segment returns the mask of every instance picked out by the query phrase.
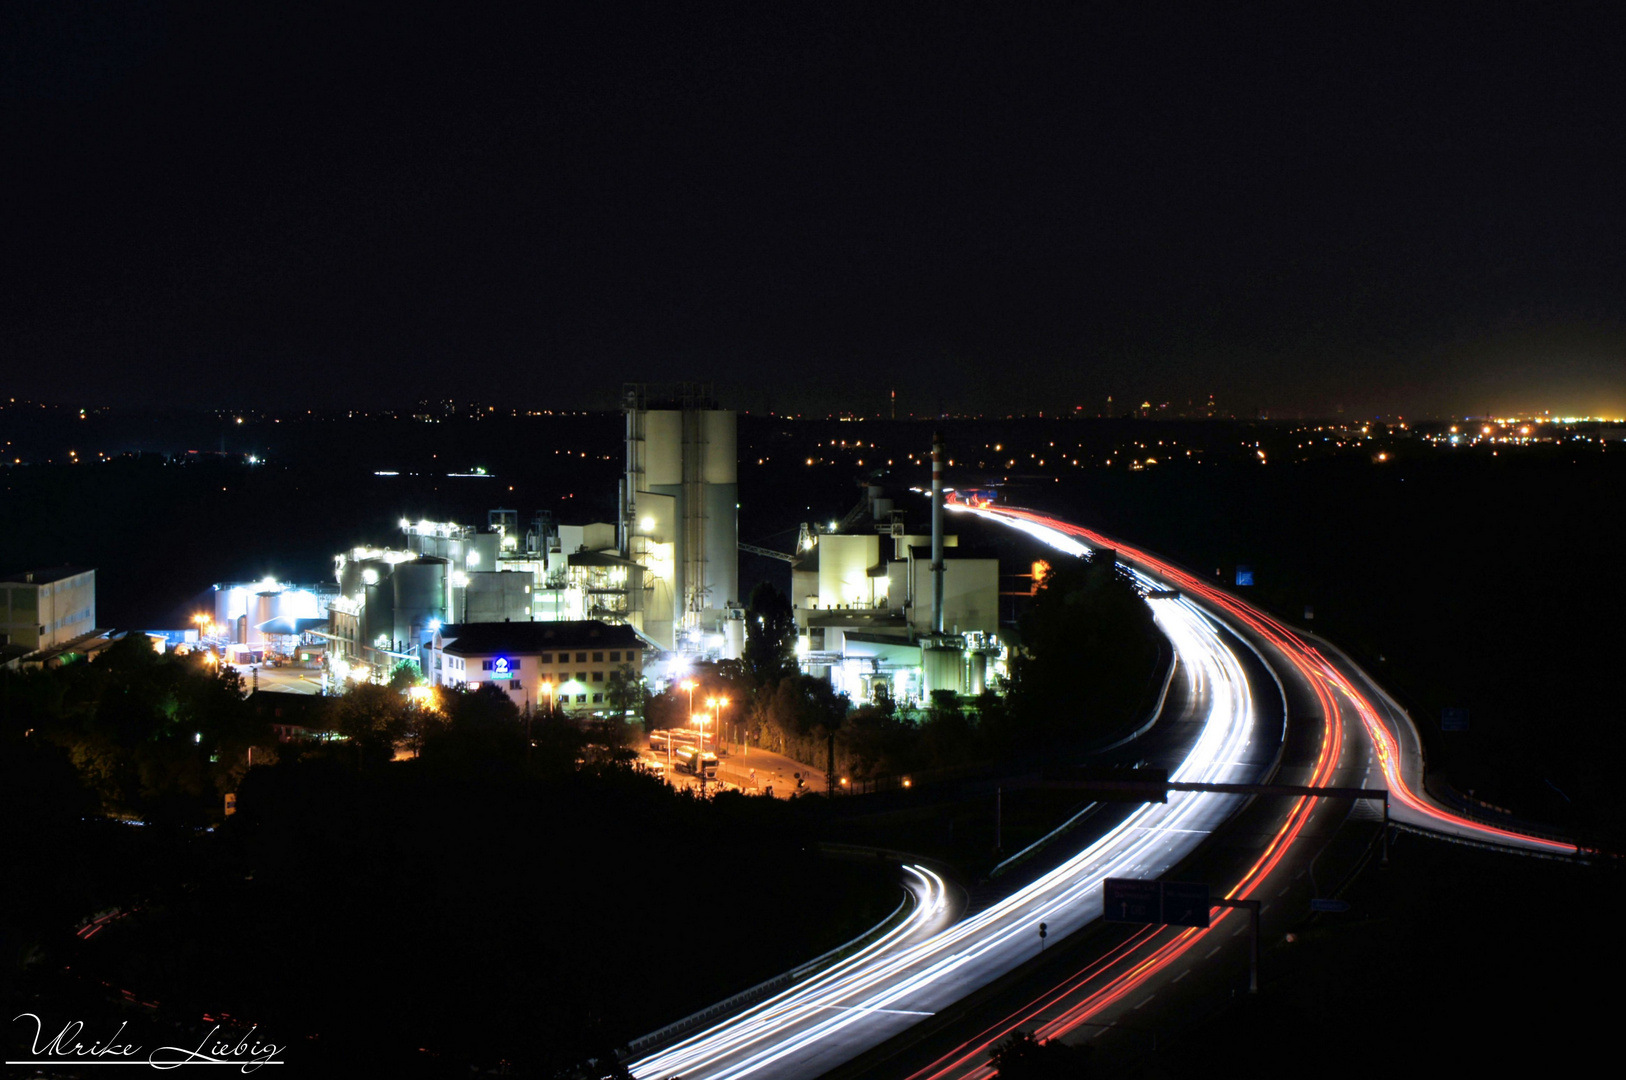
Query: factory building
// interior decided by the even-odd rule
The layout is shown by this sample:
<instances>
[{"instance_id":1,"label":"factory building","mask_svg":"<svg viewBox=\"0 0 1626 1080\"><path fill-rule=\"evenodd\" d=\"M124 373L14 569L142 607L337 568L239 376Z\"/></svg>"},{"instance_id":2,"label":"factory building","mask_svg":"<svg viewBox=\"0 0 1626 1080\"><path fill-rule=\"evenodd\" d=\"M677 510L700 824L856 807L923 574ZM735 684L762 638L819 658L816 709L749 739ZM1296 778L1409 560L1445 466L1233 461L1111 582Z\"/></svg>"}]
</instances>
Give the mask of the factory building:
<instances>
[{"instance_id":1,"label":"factory building","mask_svg":"<svg viewBox=\"0 0 1626 1080\"><path fill-rule=\"evenodd\" d=\"M330 622L329 605L338 595L332 584L298 585L268 577L259 581L222 583L213 585L212 624L205 627L205 638L220 645L229 658L242 663L261 663L271 654L318 661L324 649Z\"/></svg>"},{"instance_id":2,"label":"factory building","mask_svg":"<svg viewBox=\"0 0 1626 1080\"><path fill-rule=\"evenodd\" d=\"M830 679L835 688L862 702L888 697L896 701L922 701L938 690L977 696L1004 672L1005 649L998 636L999 560L993 552L962 545L942 528L941 441L934 443L933 521L930 533L914 533L877 486L867 488L865 501L823 534L804 527L792 573L792 599L798 630L798 654L806 671Z\"/></svg>"},{"instance_id":3,"label":"factory building","mask_svg":"<svg viewBox=\"0 0 1626 1080\"><path fill-rule=\"evenodd\" d=\"M743 613L738 602L738 493L735 413L717 407L709 388L691 383L668 388L629 384L623 395L626 455L616 521L566 525L541 512L523 526L517 510L491 509L485 527L427 520L399 522L404 541L398 549L358 547L335 557L338 592L329 605L331 654L338 663L379 673L406 659L417 659L428 672L431 634L448 625L599 623L628 629L638 640L641 659L659 650L739 657L744 645Z\"/></svg>"},{"instance_id":4,"label":"factory building","mask_svg":"<svg viewBox=\"0 0 1626 1080\"><path fill-rule=\"evenodd\" d=\"M621 492L623 553L644 569L648 598L642 624L645 634L662 648L701 651L701 642L715 634L727 640L727 626L738 606L738 501L736 413L718 407L707 385L683 384L668 388L634 384L625 388L623 400L626 426L626 468Z\"/></svg>"},{"instance_id":5,"label":"factory building","mask_svg":"<svg viewBox=\"0 0 1626 1080\"><path fill-rule=\"evenodd\" d=\"M446 625L557 623L592 620L625 627L640 635L648 592L642 567L617 549L615 524L556 525L549 515L540 512L522 532L516 510L493 509L484 530L455 522L401 521L402 548L358 547L334 557L339 594L332 599L330 638L335 670L383 673L404 660L416 660L427 674L431 635Z\"/></svg>"},{"instance_id":6,"label":"factory building","mask_svg":"<svg viewBox=\"0 0 1626 1080\"><path fill-rule=\"evenodd\" d=\"M523 712L556 704L568 711L580 713L604 712L616 706L616 686L636 687L648 645L630 627L591 620L546 622L449 624L440 627L431 635L426 672L433 685L473 690L490 683L502 689Z\"/></svg>"},{"instance_id":7,"label":"factory building","mask_svg":"<svg viewBox=\"0 0 1626 1080\"><path fill-rule=\"evenodd\" d=\"M0 579L0 658L7 664L36 664L60 661L72 654L87 655L112 643L107 631L96 628L95 569L67 566L21 572Z\"/></svg>"}]
</instances>

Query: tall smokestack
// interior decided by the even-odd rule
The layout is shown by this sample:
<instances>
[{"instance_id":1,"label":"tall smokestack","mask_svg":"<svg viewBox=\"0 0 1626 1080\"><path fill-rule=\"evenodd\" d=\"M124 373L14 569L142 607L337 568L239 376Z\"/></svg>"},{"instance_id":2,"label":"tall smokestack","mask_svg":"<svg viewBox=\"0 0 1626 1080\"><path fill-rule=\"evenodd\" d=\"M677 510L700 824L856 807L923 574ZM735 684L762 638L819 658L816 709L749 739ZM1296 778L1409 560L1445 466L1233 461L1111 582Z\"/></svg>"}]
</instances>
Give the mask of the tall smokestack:
<instances>
[{"instance_id":1,"label":"tall smokestack","mask_svg":"<svg viewBox=\"0 0 1626 1080\"><path fill-rule=\"evenodd\" d=\"M944 552L943 529L944 498L943 479L943 435L934 432L932 448L932 556L931 569L933 585L932 628L935 634L943 634L944 622Z\"/></svg>"}]
</instances>

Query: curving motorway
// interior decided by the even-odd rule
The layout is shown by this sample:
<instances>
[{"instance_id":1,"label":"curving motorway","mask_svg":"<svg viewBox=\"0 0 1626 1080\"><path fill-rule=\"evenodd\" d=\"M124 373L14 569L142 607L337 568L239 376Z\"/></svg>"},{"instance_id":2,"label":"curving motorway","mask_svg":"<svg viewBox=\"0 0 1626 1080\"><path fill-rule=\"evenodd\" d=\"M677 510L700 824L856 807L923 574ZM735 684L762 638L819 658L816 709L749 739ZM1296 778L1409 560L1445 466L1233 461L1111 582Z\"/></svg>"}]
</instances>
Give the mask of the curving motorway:
<instances>
[{"instance_id":1,"label":"curving motorway","mask_svg":"<svg viewBox=\"0 0 1626 1080\"><path fill-rule=\"evenodd\" d=\"M1228 626L1258 652L1283 688L1293 720L1279 779L1287 783L1388 789L1393 819L1447 835L1540 854L1576 854L1574 845L1473 821L1421 794L1422 757L1419 737L1406 712L1348 657L1324 642L1294 630L1206 582L1148 554L1047 515L1011 508L959 508L1026 532L1062 551L1076 551L1079 546L1112 548L1136 574L1159 589L1177 589L1216 622ZM1239 948L1244 916L1233 910L1214 908L1209 929L1142 928L1013 1009L913 1075L911 1080L990 1077L989 1050L1019 1028L1047 1040L1135 1022L1135 1013L1163 991L1209 963L1227 948ZM1257 858L1223 893L1229 899L1260 900L1268 914L1272 902L1298 892L1300 905L1308 896L1302 881L1320 844L1299 842L1318 819L1336 828L1349 808L1334 800L1297 798L1278 811L1277 827Z\"/></svg>"},{"instance_id":2,"label":"curving motorway","mask_svg":"<svg viewBox=\"0 0 1626 1080\"><path fill-rule=\"evenodd\" d=\"M820 977L629 1066L637 1077L815 1077L878 1044L1024 963L1039 950L1038 925L1044 921L1058 940L1093 919L1100 908L1100 882L1105 877L1162 875L1187 855L1243 801L1239 798L1174 794L1167 803L1143 806L1060 866L971 917L922 938L904 933L830 968ZM1187 600L1156 601L1155 618L1175 649L1177 669L1186 684L1178 698L1189 719L1200 722L1200 733L1172 775L1174 779L1223 783L1251 782L1269 769L1278 731L1260 732L1259 714L1233 638Z\"/></svg>"},{"instance_id":3,"label":"curving motorway","mask_svg":"<svg viewBox=\"0 0 1626 1080\"><path fill-rule=\"evenodd\" d=\"M1154 617L1173 646L1183 691L1168 699L1199 732L1170 778L1217 783L1285 783L1389 788L1393 818L1416 826L1526 850L1570 854L1575 846L1474 822L1422 794L1420 745L1408 717L1347 657L1162 560L1070 523L1023 509L957 506L1077 555L1108 546L1152 589L1180 591L1179 598L1153 601ZM1139 808L1062 864L972 917L946 927L941 881L922 866L908 869L916 908L904 925L810 980L630 1065L639 1078L816 1077L872 1049L1021 966L1039 951L1038 923L1045 922L1056 941L1098 917L1102 878L1163 876L1190 854L1244 802L1239 796L1173 793L1168 802ZM917 1077L987 1076L987 1048L1018 1027L1052 1038L1113 1022L1238 939L1246 917L1218 907L1207 930L1143 928L966 1042ZM1286 895L1304 875L1315 846L1298 842L1318 821L1336 827L1350 809L1326 799L1284 799L1250 861L1221 892L1230 899L1268 900ZM1252 651L1270 672L1272 686L1250 685L1241 650ZM1263 730L1262 714L1292 716L1287 733ZM1255 694L1279 694L1281 710L1256 707Z\"/></svg>"}]
</instances>

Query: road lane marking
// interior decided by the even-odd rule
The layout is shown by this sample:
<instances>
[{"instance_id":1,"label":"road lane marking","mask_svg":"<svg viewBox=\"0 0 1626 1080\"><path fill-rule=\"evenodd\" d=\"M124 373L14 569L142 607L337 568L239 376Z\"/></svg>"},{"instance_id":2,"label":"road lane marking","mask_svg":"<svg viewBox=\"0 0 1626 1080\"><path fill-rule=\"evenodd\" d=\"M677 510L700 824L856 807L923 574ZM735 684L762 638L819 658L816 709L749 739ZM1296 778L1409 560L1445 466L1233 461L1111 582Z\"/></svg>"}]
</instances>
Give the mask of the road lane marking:
<instances>
[{"instance_id":1,"label":"road lane marking","mask_svg":"<svg viewBox=\"0 0 1626 1080\"><path fill-rule=\"evenodd\" d=\"M1189 975L1192 969L1188 968L1174 979L1172 983L1177 983Z\"/></svg>"},{"instance_id":2,"label":"road lane marking","mask_svg":"<svg viewBox=\"0 0 1626 1080\"><path fill-rule=\"evenodd\" d=\"M1206 954L1205 959L1210 959L1221 950L1222 946L1216 945L1211 951Z\"/></svg>"},{"instance_id":3,"label":"road lane marking","mask_svg":"<svg viewBox=\"0 0 1626 1080\"><path fill-rule=\"evenodd\" d=\"M1135 1011L1142 1008L1157 996L1155 992L1134 1007Z\"/></svg>"}]
</instances>

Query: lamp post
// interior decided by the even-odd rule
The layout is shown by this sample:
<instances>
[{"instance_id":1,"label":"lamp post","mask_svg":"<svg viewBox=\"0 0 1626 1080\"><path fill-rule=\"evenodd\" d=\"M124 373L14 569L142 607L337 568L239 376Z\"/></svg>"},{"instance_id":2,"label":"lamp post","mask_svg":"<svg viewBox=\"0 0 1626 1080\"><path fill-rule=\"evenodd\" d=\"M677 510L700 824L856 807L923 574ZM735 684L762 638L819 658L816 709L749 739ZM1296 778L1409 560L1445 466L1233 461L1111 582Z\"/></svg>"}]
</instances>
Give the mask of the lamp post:
<instances>
[{"instance_id":1,"label":"lamp post","mask_svg":"<svg viewBox=\"0 0 1626 1080\"><path fill-rule=\"evenodd\" d=\"M719 746L720 744L722 729L722 709L730 703L726 697L719 697L708 700L708 704L712 707L715 717L718 735L717 736Z\"/></svg>"},{"instance_id":2,"label":"lamp post","mask_svg":"<svg viewBox=\"0 0 1626 1080\"><path fill-rule=\"evenodd\" d=\"M689 700L689 709L691 720L692 721L694 717L694 707L693 694L696 687L695 681L691 679L687 679L679 684L681 688L688 692ZM670 750L671 732L669 728L668 733L668 745ZM700 749L703 751L703 729ZM703 789L704 783L703 774L701 780Z\"/></svg>"},{"instance_id":3,"label":"lamp post","mask_svg":"<svg viewBox=\"0 0 1626 1080\"><path fill-rule=\"evenodd\" d=\"M705 753L705 729L706 721L710 718L704 713L691 713L691 721L699 730L698 748L696 752L695 763L695 772L699 781L700 789L702 795L706 792Z\"/></svg>"}]
</instances>

